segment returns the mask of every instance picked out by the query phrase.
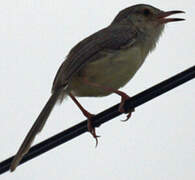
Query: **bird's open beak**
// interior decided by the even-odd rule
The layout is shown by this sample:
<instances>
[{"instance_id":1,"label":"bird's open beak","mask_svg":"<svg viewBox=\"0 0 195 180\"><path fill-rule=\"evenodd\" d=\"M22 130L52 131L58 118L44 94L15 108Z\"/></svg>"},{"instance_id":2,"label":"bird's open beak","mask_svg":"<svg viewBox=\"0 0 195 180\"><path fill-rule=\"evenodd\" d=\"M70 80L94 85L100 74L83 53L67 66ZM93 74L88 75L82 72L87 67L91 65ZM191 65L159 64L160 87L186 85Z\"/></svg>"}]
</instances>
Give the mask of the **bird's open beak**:
<instances>
[{"instance_id":1,"label":"bird's open beak","mask_svg":"<svg viewBox=\"0 0 195 180\"><path fill-rule=\"evenodd\" d=\"M164 23L162 24L175 21L181 21L186 19L178 18L165 18L171 15L181 13L186 13L184 11L174 10L175 11L171 11L163 12L158 15L158 20L159 18L160 23Z\"/></svg>"}]
</instances>

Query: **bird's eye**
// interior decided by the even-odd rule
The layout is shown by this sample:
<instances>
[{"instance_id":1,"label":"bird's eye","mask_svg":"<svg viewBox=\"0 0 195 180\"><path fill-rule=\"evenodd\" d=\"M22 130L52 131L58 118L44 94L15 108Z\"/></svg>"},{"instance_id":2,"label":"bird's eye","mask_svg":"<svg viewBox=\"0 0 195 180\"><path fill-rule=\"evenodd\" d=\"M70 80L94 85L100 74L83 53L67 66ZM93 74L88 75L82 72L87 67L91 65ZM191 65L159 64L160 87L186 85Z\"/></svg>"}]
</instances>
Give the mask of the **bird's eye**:
<instances>
[{"instance_id":1,"label":"bird's eye","mask_svg":"<svg viewBox=\"0 0 195 180\"><path fill-rule=\"evenodd\" d=\"M151 11L148 9L144 9L143 12L144 15L147 16L151 14Z\"/></svg>"}]
</instances>

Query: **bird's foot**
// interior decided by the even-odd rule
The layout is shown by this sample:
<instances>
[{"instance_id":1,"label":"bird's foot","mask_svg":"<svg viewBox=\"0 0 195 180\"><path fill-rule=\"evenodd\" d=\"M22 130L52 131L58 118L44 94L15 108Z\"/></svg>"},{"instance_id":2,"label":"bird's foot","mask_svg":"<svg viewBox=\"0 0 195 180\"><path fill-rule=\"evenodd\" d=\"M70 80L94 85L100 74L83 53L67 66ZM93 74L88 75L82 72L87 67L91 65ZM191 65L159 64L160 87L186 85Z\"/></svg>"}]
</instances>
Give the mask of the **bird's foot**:
<instances>
[{"instance_id":1,"label":"bird's foot","mask_svg":"<svg viewBox=\"0 0 195 180\"><path fill-rule=\"evenodd\" d=\"M69 94L71 98L79 108L82 112L84 116L88 119L87 126L88 130L95 139L96 141L96 147L98 144L98 139L96 138L100 137L96 135L96 133L95 129L92 125L91 119L94 115L90 113L84 108L83 107L74 96L72 93L69 93Z\"/></svg>"},{"instance_id":2,"label":"bird's foot","mask_svg":"<svg viewBox=\"0 0 195 180\"><path fill-rule=\"evenodd\" d=\"M136 111L133 109L132 109L128 112L125 111L124 106L125 101L129 99L131 97L129 96L125 93L124 92L120 92L121 100L120 106L119 107L119 111L122 113L127 113L127 115L126 119L120 121L124 122L127 121L128 121L132 114L132 112Z\"/></svg>"},{"instance_id":3,"label":"bird's foot","mask_svg":"<svg viewBox=\"0 0 195 180\"><path fill-rule=\"evenodd\" d=\"M96 142L96 148L98 144L98 137L101 137L97 135L96 134L96 130L95 129L92 125L92 123L91 118L95 115L93 114L92 114L87 111L83 111L84 116L87 117L88 121L87 122L87 126L88 130L93 137L95 138Z\"/></svg>"},{"instance_id":4,"label":"bird's foot","mask_svg":"<svg viewBox=\"0 0 195 180\"><path fill-rule=\"evenodd\" d=\"M89 114L90 116L88 118L87 126L88 130L95 139L96 141L96 148L98 144L98 137L101 137L97 135L96 132L95 128L92 126L92 123L91 118L95 115Z\"/></svg>"}]
</instances>

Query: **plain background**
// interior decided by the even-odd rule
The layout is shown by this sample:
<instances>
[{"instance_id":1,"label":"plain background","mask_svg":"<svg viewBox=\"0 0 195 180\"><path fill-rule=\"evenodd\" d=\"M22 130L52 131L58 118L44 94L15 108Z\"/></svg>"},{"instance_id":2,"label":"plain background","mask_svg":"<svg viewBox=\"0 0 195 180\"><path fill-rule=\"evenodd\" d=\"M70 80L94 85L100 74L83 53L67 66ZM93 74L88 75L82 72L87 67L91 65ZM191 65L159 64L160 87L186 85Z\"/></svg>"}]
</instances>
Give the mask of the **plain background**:
<instances>
[{"instance_id":1,"label":"plain background","mask_svg":"<svg viewBox=\"0 0 195 180\"><path fill-rule=\"evenodd\" d=\"M77 43L84 38L109 24L121 9L139 3L148 3L164 10L184 10L187 14L178 14L173 17L186 18L186 21L171 23L167 25L162 37L159 42L155 51L148 56L146 61L134 78L122 90L132 96L161 81L194 65L195 19L195 5L194 0L137 1L133 0L88 0L84 1L44 0L15 0L9 1L1 0L0 11L0 112L1 119L0 136L0 160L3 160L15 154L30 128L50 95L51 85L58 68L65 58L71 48ZM3 180L21 179L79 179L86 180L109 179L116 180L120 179L147 180L195 180L195 128L194 109L195 81L193 80L139 107L128 122L123 123L119 120L125 119L125 115L116 118L97 129L97 134L102 136L99 140L99 146L95 149L95 141L88 132L83 135L41 156L22 165L12 175L8 172L2 175ZM69 98L60 106L56 106L43 130L35 140L35 144L85 119L74 103ZM116 95L112 95L102 98L79 98L80 102L92 113L97 113L119 102L120 98Z\"/></svg>"}]
</instances>

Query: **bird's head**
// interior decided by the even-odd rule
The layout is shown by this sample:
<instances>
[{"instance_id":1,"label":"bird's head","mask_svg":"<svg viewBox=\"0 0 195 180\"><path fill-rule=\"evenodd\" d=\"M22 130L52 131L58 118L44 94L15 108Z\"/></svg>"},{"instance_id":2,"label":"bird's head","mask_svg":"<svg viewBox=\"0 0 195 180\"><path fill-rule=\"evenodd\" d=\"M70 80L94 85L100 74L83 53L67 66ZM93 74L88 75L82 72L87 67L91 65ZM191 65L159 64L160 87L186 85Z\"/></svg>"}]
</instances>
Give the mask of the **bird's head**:
<instances>
[{"instance_id":1,"label":"bird's head","mask_svg":"<svg viewBox=\"0 0 195 180\"><path fill-rule=\"evenodd\" d=\"M172 22L184 20L185 19L177 18L167 18L168 16L179 13L185 13L182 11L177 10L169 11L163 11L159 9L149 5L142 4L138 4L127 8L121 11L115 18L112 23L113 24L131 24L135 25L138 29L145 32L149 31L154 31L163 30L165 24L169 22Z\"/></svg>"}]
</instances>

